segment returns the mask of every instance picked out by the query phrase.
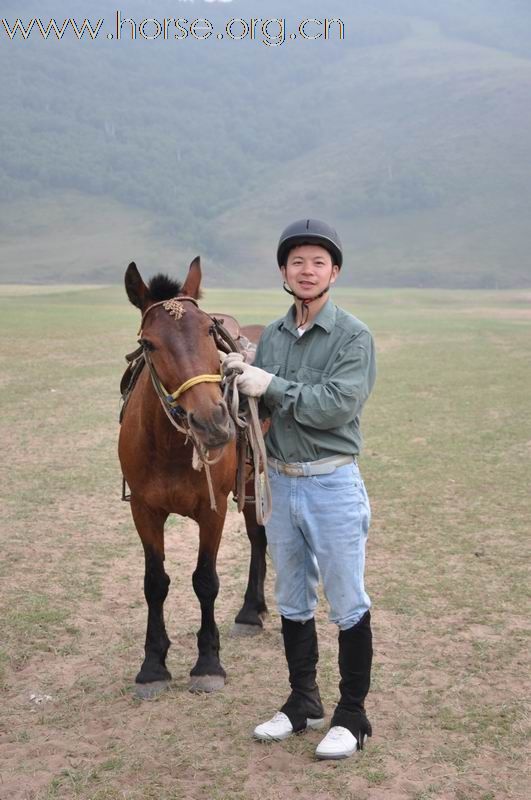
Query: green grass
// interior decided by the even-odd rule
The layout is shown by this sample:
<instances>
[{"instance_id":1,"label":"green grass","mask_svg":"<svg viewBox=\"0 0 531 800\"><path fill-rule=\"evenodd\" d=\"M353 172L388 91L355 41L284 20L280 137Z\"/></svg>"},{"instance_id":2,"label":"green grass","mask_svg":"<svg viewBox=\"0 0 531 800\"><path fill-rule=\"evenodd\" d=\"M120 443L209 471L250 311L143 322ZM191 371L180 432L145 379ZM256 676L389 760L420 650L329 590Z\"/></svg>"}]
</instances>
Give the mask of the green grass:
<instances>
[{"instance_id":1,"label":"green grass","mask_svg":"<svg viewBox=\"0 0 531 800\"><path fill-rule=\"evenodd\" d=\"M0 288L0 332L3 340L0 406L3 508L0 613L3 621L0 678L4 699L7 786L21 792L29 774L35 800L161 800L215 798L275 800L281 797L357 798L403 797L409 800L523 800L528 796L522 767L528 734L525 698L528 671L528 548L531 445L530 300L527 293L337 290L335 299L370 325L378 347L378 381L363 418L366 448L361 463L373 510L367 561L367 583L374 605L375 655L374 679L368 705L375 734L363 754L342 764L324 765L312 760L318 733L294 738L278 746L261 748L250 740L251 728L284 698L286 679L269 561L267 592L272 614L263 637L241 642L227 636L242 597L247 571L248 548L241 520L231 511L220 553L221 588L217 615L229 681L223 693L208 698L188 696L185 679L194 659L199 611L190 580L196 553L196 532L179 518L168 526L168 569L173 580L167 606L173 689L154 703L142 704L131 699L131 684L142 654L145 619L141 548L125 505L120 503L120 474L116 455L118 388L124 354L135 347L138 316L120 287L60 290ZM206 289L203 308L235 314L244 322L267 322L285 312L287 300L281 292L225 292ZM319 610L321 689L329 712L337 697L336 632L327 623L324 599ZM35 708L27 701L31 692L51 695L53 700ZM41 742L38 771L31 752Z\"/></svg>"}]
</instances>

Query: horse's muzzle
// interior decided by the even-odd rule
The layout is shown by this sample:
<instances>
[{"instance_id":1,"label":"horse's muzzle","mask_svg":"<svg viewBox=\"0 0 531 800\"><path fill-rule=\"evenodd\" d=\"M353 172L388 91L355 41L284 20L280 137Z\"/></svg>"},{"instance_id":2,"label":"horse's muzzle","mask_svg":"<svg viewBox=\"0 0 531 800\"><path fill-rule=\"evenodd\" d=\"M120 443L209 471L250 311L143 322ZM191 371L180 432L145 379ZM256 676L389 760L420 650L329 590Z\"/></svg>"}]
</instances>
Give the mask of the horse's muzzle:
<instances>
[{"instance_id":1,"label":"horse's muzzle","mask_svg":"<svg viewBox=\"0 0 531 800\"><path fill-rule=\"evenodd\" d=\"M206 450L220 448L234 438L235 433L234 424L230 416L225 402L222 399L211 411L209 416L203 415L196 411L192 411L188 412L188 423Z\"/></svg>"}]
</instances>

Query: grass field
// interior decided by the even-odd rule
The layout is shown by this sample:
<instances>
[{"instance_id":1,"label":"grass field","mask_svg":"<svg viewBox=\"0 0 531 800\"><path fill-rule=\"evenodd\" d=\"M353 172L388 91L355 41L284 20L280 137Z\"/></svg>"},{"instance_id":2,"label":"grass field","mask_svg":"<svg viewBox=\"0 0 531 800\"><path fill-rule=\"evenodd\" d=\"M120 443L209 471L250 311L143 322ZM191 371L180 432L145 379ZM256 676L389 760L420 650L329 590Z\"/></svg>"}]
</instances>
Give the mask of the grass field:
<instances>
[{"instance_id":1,"label":"grass field","mask_svg":"<svg viewBox=\"0 0 531 800\"><path fill-rule=\"evenodd\" d=\"M525 769L528 735L525 697L529 695L528 586L531 462L531 292L336 291L335 300L370 324L377 340L379 373L376 389L364 415L365 450L361 464L374 511L367 558L367 582L374 606L375 668L368 708L375 734L363 754L342 763L318 763L312 756L320 734L314 732L268 747L251 741L252 727L275 711L286 693L286 677L270 573L267 591L271 612L264 634L251 640L231 639L228 634L244 590L249 554L242 519L233 511L229 514L219 559L221 590L216 609L228 682L222 694L192 697L185 686L194 661L199 612L190 581L197 549L194 524L176 517L169 526L167 569L173 581L166 604L173 689L155 701L142 704L133 697L132 682L141 659L145 629L142 551L126 505L120 502L120 474L116 456L118 388L125 353L135 348L138 317L121 288L0 287L2 504L0 680L3 694L0 721L0 800L333 800L527 800L531 792ZM243 322L266 322L284 312L287 300L281 291L228 293L207 290L203 308L234 313ZM320 603L320 688L329 711L337 696L336 633L326 620L326 603Z\"/></svg>"}]
</instances>

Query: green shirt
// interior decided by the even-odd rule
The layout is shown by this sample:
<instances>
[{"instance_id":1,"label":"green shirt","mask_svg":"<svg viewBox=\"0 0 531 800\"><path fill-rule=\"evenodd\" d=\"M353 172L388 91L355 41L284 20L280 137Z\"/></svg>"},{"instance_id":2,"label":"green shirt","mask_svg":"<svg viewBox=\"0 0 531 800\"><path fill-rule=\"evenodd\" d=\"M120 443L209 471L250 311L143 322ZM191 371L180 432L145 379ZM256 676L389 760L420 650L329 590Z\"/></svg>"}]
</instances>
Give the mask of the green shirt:
<instances>
[{"instance_id":1,"label":"green shirt","mask_svg":"<svg viewBox=\"0 0 531 800\"><path fill-rule=\"evenodd\" d=\"M295 322L295 306L291 307L285 317L272 323L263 331L253 364L275 375L261 401L271 416L271 424L266 440L268 454L284 462L311 461L338 454L358 455L361 449L360 414L375 382L375 359L373 338L365 324L333 303L329 298L319 313L302 335L298 333Z\"/></svg>"}]
</instances>

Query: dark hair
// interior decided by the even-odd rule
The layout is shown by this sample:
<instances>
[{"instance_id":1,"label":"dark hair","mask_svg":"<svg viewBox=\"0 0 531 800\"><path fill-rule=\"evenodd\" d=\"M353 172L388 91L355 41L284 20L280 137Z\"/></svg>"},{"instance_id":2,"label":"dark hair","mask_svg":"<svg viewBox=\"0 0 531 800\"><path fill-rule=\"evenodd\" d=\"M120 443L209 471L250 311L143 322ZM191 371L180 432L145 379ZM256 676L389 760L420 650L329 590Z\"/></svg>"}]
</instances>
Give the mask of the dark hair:
<instances>
[{"instance_id":1,"label":"dark hair","mask_svg":"<svg viewBox=\"0 0 531 800\"><path fill-rule=\"evenodd\" d=\"M182 290L182 284L162 273L158 273L150 279L148 287L149 294L152 300L156 302L170 299L178 295Z\"/></svg>"}]
</instances>

